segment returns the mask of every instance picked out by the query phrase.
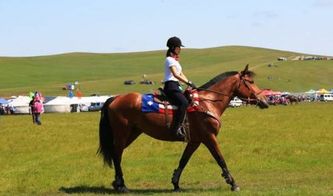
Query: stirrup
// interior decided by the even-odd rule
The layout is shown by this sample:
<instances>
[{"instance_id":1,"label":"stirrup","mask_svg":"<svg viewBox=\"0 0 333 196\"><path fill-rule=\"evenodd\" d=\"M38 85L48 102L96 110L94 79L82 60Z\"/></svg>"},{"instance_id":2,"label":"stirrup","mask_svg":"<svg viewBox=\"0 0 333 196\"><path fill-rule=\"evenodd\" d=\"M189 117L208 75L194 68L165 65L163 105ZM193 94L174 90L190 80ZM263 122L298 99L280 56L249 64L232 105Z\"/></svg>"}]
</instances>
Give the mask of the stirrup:
<instances>
[{"instance_id":1,"label":"stirrup","mask_svg":"<svg viewBox=\"0 0 333 196\"><path fill-rule=\"evenodd\" d=\"M177 135L178 134L184 137L186 136L186 132L184 126L180 126L177 131Z\"/></svg>"},{"instance_id":2,"label":"stirrup","mask_svg":"<svg viewBox=\"0 0 333 196\"><path fill-rule=\"evenodd\" d=\"M186 135L184 131L183 127L181 127L177 129L175 134L177 138L185 141L186 139Z\"/></svg>"}]
</instances>

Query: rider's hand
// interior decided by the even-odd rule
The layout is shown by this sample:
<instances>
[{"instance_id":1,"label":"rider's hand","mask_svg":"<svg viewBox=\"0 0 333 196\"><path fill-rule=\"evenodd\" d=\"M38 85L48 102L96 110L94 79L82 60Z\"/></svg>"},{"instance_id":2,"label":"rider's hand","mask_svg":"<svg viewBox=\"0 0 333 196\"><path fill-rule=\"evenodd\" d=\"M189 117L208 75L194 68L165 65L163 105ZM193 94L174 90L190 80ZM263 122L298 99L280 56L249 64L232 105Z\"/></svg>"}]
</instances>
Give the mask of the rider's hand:
<instances>
[{"instance_id":1,"label":"rider's hand","mask_svg":"<svg viewBox=\"0 0 333 196\"><path fill-rule=\"evenodd\" d=\"M188 81L187 84L189 86L193 88L193 89L197 89L196 85L191 81Z\"/></svg>"}]
</instances>

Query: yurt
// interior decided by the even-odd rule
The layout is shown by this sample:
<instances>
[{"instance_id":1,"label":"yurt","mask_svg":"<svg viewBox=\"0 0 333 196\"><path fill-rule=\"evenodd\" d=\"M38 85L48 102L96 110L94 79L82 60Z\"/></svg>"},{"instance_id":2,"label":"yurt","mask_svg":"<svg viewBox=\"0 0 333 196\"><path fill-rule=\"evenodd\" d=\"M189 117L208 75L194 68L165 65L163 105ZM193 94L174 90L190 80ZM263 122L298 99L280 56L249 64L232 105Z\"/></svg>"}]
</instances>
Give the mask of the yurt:
<instances>
[{"instance_id":1,"label":"yurt","mask_svg":"<svg viewBox=\"0 0 333 196\"><path fill-rule=\"evenodd\" d=\"M29 103L31 100L31 98L27 96L19 96L15 98L13 98L8 100L8 103L9 107L12 107L15 114L29 114L30 110Z\"/></svg>"},{"instance_id":2,"label":"yurt","mask_svg":"<svg viewBox=\"0 0 333 196\"><path fill-rule=\"evenodd\" d=\"M44 104L44 112L47 113L69 113L71 110L71 106L70 108L71 102L71 98L63 96L59 96L52 99L50 100Z\"/></svg>"}]
</instances>

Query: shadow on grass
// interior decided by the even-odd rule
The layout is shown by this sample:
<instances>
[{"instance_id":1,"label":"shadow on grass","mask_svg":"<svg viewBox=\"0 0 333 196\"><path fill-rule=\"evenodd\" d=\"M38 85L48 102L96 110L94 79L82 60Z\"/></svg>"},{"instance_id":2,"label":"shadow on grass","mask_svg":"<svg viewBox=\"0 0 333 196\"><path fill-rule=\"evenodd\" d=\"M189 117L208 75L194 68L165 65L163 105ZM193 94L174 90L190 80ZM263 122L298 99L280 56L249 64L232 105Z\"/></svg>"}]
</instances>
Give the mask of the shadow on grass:
<instances>
[{"instance_id":1,"label":"shadow on grass","mask_svg":"<svg viewBox=\"0 0 333 196\"><path fill-rule=\"evenodd\" d=\"M91 193L96 194L119 194L114 189L110 188L106 188L103 186L98 187L94 186L91 186L91 187L83 185L83 186L66 187L62 187L58 190L60 191L69 194ZM133 194L145 194L164 193L171 193L175 192L171 189L129 189L130 193ZM189 189L182 189L181 192L186 193L190 193L210 191L214 191L218 190L218 188L198 189L193 188Z\"/></svg>"},{"instance_id":2,"label":"shadow on grass","mask_svg":"<svg viewBox=\"0 0 333 196\"><path fill-rule=\"evenodd\" d=\"M106 188L103 186L98 187L92 186L93 187L85 186L76 186L72 187L63 187L59 188L59 191L62 192L69 194L89 193L102 194L108 194L115 193L117 192L110 188Z\"/></svg>"}]
</instances>

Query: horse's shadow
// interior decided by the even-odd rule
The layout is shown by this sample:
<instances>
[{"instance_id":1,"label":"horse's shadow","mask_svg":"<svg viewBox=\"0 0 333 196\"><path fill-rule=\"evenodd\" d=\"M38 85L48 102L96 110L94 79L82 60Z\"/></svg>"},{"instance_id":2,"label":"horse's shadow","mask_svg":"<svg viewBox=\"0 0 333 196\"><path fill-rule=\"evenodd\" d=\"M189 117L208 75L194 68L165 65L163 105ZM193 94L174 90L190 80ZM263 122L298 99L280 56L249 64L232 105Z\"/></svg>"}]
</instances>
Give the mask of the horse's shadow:
<instances>
[{"instance_id":1,"label":"horse's shadow","mask_svg":"<svg viewBox=\"0 0 333 196\"><path fill-rule=\"evenodd\" d=\"M63 187L59 188L59 191L62 192L69 194L81 194L85 193L100 194L117 194L118 192L111 188L107 188L103 186L98 187L96 186L87 186L83 185L81 186L67 187ZM155 193L170 193L174 191L170 189L130 189L130 193L133 194Z\"/></svg>"},{"instance_id":2,"label":"horse's shadow","mask_svg":"<svg viewBox=\"0 0 333 196\"><path fill-rule=\"evenodd\" d=\"M96 186L89 186L84 185L80 186L68 187L63 187L59 188L59 191L62 192L69 194L82 194L86 193L97 194L118 194L118 192L111 188L107 188L103 186L98 187ZM167 193L171 193L175 192L171 189L131 189L129 190L131 194L150 194ZM200 192L204 189L195 189L191 188L193 189L182 189L181 192ZM204 190L208 191L217 190L218 188L210 188Z\"/></svg>"},{"instance_id":3,"label":"horse's shadow","mask_svg":"<svg viewBox=\"0 0 333 196\"><path fill-rule=\"evenodd\" d=\"M117 192L110 188L106 188L103 186L98 187L96 186L89 187L89 186L82 185L82 186L67 187L63 187L59 188L59 191L62 192L69 194L74 194L87 193L104 194L108 194L115 193Z\"/></svg>"}]
</instances>

